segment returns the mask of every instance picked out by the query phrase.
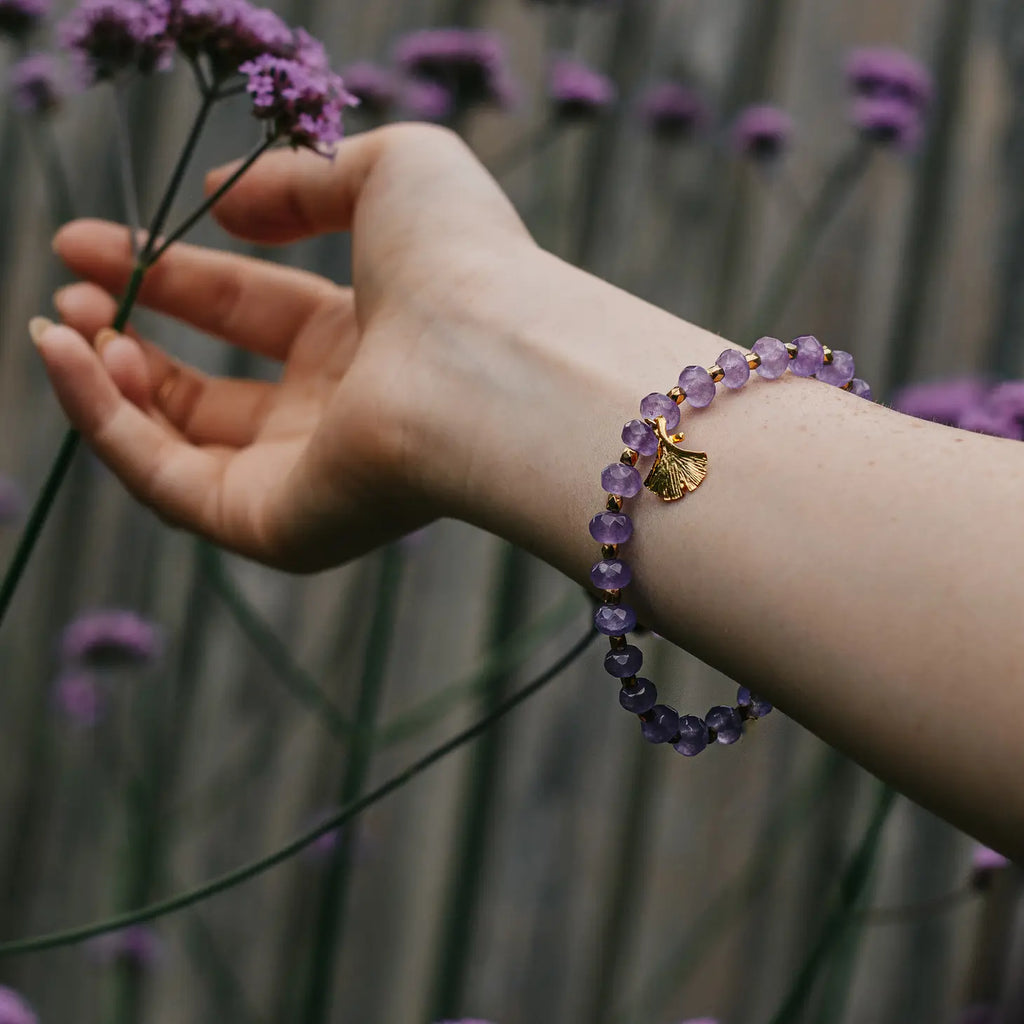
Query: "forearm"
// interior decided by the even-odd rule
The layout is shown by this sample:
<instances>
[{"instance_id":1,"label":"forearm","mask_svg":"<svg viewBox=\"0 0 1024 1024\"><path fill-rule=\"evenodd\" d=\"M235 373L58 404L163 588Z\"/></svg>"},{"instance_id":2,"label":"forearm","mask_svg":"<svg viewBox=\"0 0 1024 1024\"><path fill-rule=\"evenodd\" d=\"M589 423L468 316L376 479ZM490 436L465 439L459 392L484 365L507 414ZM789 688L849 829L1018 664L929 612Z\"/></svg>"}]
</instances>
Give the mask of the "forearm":
<instances>
[{"instance_id":1,"label":"forearm","mask_svg":"<svg viewBox=\"0 0 1024 1024\"><path fill-rule=\"evenodd\" d=\"M685 445L709 453L709 477L697 492L669 505L644 492L629 504L637 532L621 552L634 568L635 582L624 594L644 622L746 685L916 799L1016 856L1024 856L1024 636L1019 625L1024 589L1024 540L1017 523L1024 481L1024 450L1017 444L923 423L818 383L787 376L775 382L753 380L738 394L723 391L707 410L682 409ZM446 457L424 460L425 483L446 510L523 545L583 583L599 551L587 531L588 518L603 507L599 471L622 452L618 432L647 392L669 390L684 364L711 365L727 343L542 255L522 279L519 306L500 321L518 324L514 337L502 337L468 309L466 322L446 338L447 370L430 386L451 391L443 422L423 421L423 442Z\"/></svg>"}]
</instances>

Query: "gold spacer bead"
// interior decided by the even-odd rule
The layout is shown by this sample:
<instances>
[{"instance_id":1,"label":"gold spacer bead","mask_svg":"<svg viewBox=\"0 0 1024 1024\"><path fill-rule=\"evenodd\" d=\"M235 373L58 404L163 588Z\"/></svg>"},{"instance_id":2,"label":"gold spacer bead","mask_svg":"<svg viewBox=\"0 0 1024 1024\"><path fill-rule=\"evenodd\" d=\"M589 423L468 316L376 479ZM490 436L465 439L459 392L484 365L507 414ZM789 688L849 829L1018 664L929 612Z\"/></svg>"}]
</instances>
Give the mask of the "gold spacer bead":
<instances>
[{"instance_id":1,"label":"gold spacer bead","mask_svg":"<svg viewBox=\"0 0 1024 1024\"><path fill-rule=\"evenodd\" d=\"M606 510L613 512L617 512L621 511L623 502L622 496L613 495L609 495L606 504Z\"/></svg>"},{"instance_id":2,"label":"gold spacer bead","mask_svg":"<svg viewBox=\"0 0 1024 1024\"><path fill-rule=\"evenodd\" d=\"M724 379L724 370L717 363L707 368L713 382L718 383Z\"/></svg>"},{"instance_id":3,"label":"gold spacer bead","mask_svg":"<svg viewBox=\"0 0 1024 1024\"><path fill-rule=\"evenodd\" d=\"M601 547L602 558L611 559L618 557L618 544L606 544Z\"/></svg>"},{"instance_id":4,"label":"gold spacer bead","mask_svg":"<svg viewBox=\"0 0 1024 1024\"><path fill-rule=\"evenodd\" d=\"M621 650L627 646L627 642L625 636L613 636L609 638L610 650Z\"/></svg>"},{"instance_id":5,"label":"gold spacer bead","mask_svg":"<svg viewBox=\"0 0 1024 1024\"><path fill-rule=\"evenodd\" d=\"M607 604L616 604L620 603L621 597L621 589L615 589L602 592L602 603Z\"/></svg>"},{"instance_id":6,"label":"gold spacer bead","mask_svg":"<svg viewBox=\"0 0 1024 1024\"><path fill-rule=\"evenodd\" d=\"M685 394L679 386L675 386L667 392L667 396L678 404L685 400Z\"/></svg>"},{"instance_id":7,"label":"gold spacer bead","mask_svg":"<svg viewBox=\"0 0 1024 1024\"><path fill-rule=\"evenodd\" d=\"M795 358L798 352L798 348L796 344L792 342L786 342L785 346L790 359Z\"/></svg>"},{"instance_id":8,"label":"gold spacer bead","mask_svg":"<svg viewBox=\"0 0 1024 1024\"><path fill-rule=\"evenodd\" d=\"M823 361L827 364L833 362L833 350L829 347L823 344Z\"/></svg>"},{"instance_id":9,"label":"gold spacer bead","mask_svg":"<svg viewBox=\"0 0 1024 1024\"><path fill-rule=\"evenodd\" d=\"M759 354L751 350L744 353L744 357L747 363L749 369L755 369L761 365L761 358Z\"/></svg>"},{"instance_id":10,"label":"gold spacer bead","mask_svg":"<svg viewBox=\"0 0 1024 1024\"><path fill-rule=\"evenodd\" d=\"M638 453L631 449L627 448L622 451L619 462L631 466L635 466L638 460Z\"/></svg>"},{"instance_id":11,"label":"gold spacer bead","mask_svg":"<svg viewBox=\"0 0 1024 1024\"><path fill-rule=\"evenodd\" d=\"M638 681L636 676L630 676L620 680L621 687L625 689L636 689Z\"/></svg>"}]
</instances>

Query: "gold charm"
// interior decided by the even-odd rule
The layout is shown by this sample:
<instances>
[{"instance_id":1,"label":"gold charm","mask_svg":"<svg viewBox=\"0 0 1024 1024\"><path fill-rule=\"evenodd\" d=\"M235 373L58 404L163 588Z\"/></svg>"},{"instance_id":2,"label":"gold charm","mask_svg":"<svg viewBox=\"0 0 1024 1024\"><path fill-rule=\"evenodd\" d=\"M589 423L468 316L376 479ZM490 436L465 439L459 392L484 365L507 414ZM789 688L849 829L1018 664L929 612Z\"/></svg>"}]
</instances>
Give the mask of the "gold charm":
<instances>
[{"instance_id":1,"label":"gold charm","mask_svg":"<svg viewBox=\"0 0 1024 1024\"><path fill-rule=\"evenodd\" d=\"M651 424L659 440L658 450L653 464L644 482L646 487L666 501L678 500L688 491L696 490L707 474L708 454L676 448L676 444L684 439L684 434L668 435L665 417L660 416Z\"/></svg>"}]
</instances>

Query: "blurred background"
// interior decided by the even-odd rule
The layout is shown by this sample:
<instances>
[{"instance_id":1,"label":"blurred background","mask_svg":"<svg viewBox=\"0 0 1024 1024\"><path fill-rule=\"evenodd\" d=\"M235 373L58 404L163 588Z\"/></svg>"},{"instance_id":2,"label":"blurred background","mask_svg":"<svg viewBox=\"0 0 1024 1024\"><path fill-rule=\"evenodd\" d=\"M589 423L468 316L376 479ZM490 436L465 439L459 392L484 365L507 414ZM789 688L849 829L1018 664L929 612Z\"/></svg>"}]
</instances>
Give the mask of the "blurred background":
<instances>
[{"instance_id":1,"label":"blurred background","mask_svg":"<svg viewBox=\"0 0 1024 1024\"><path fill-rule=\"evenodd\" d=\"M171 916L58 949L0 960L0 1024L75 1020L79 1024L423 1022L470 1016L500 1023L656 1024L709 1016L723 1022L1024 1022L1024 932L1018 872L902 797L890 801L874 779L776 712L735 747L689 761L644 742L604 677L595 645L494 728L268 873ZM450 123L496 174L542 245L647 299L749 347L758 335L808 335L852 353L876 397L951 423L1022 438L1022 389L997 384L1024 375L1024 6L1008 0L613 0L587 2L279 0L276 13L318 35L364 104L346 117L349 132L407 116ZM96 921L161 900L275 850L486 713L577 645L590 626L589 598L550 568L460 523L440 522L369 558L312 579L294 579L210 550L137 508L98 461L80 451L0 636L0 943ZM144 211L153 211L199 102L183 66L164 75L70 97L48 113L0 104L0 554L6 562L66 427L24 328L66 278L47 244L56 222L73 213L125 219L118 122L126 123ZM690 711L733 701L734 684L656 637L644 646L668 701ZM198 201L203 169L248 152L260 134L243 97L216 110L177 206L183 214ZM212 372L273 376L273 366L141 313L135 321L174 353ZM347 279L348 239L334 237L262 255ZM4 80L24 50L47 46L62 3L29 39L4 42ZM211 222L194 233L206 244L235 247ZM438 27L488 31L488 37L421 34ZM837 548L836 570L858 554Z\"/></svg>"}]
</instances>

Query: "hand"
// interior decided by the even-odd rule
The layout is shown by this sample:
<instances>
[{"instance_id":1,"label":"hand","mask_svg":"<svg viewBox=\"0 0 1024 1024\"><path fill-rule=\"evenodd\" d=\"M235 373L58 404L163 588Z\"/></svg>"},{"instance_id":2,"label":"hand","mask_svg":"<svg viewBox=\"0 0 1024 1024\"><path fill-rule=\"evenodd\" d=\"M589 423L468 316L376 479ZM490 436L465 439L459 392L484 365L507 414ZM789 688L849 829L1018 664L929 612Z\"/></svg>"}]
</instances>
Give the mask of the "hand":
<instances>
[{"instance_id":1,"label":"hand","mask_svg":"<svg viewBox=\"0 0 1024 1024\"><path fill-rule=\"evenodd\" d=\"M106 330L133 265L126 229L96 221L77 221L58 232L56 251L86 282L62 290L55 299L65 326L36 322L33 331L56 393L73 424L133 493L165 519L269 565L307 572L342 562L425 523L442 512L417 467L436 370L455 358L462 319L483 316L511 300L501 290L536 249L505 196L457 138L439 129L404 124L361 135L342 143L333 163L311 154L279 152L265 156L213 212L222 225L240 238L265 244L286 243L322 232L352 231L354 288L341 287L319 276L225 253L177 243L146 276L140 303L284 365L278 383L208 377L131 332L118 336ZM213 191L232 169L224 167L208 176L207 191Z\"/></svg>"}]
</instances>

